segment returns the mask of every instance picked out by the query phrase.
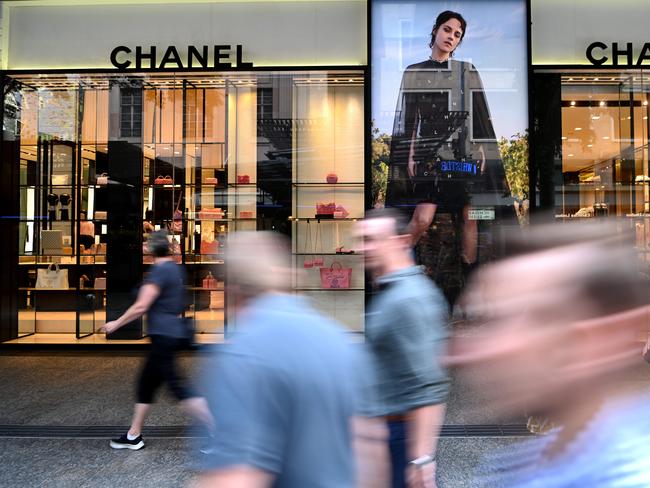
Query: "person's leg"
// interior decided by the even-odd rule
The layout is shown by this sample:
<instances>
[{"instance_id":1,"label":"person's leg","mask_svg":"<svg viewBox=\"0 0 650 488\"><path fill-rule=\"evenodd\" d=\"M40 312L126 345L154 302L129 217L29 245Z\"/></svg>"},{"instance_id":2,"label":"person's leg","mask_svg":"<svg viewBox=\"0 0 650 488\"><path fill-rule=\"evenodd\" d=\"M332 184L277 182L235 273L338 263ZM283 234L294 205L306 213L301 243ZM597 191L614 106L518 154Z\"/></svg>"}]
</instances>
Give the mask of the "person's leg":
<instances>
[{"instance_id":1,"label":"person's leg","mask_svg":"<svg viewBox=\"0 0 650 488\"><path fill-rule=\"evenodd\" d=\"M464 265L472 265L477 261L478 247L478 225L477 220L470 220L469 215L470 206L468 205L463 207L462 240L462 247L461 254Z\"/></svg>"},{"instance_id":2,"label":"person's leg","mask_svg":"<svg viewBox=\"0 0 650 488\"><path fill-rule=\"evenodd\" d=\"M128 435L132 437L136 437L140 435L142 431L143 426L150 408L150 403L135 403L134 411L130 427L128 433Z\"/></svg>"},{"instance_id":3,"label":"person's leg","mask_svg":"<svg viewBox=\"0 0 650 488\"><path fill-rule=\"evenodd\" d=\"M131 425L128 434L132 436L140 435L156 391L162 383L163 379L160 369L161 358L164 354L156 337L152 335L151 340L151 348L149 354L140 374L137 386L136 396L137 400L135 405Z\"/></svg>"},{"instance_id":4,"label":"person's leg","mask_svg":"<svg viewBox=\"0 0 650 488\"><path fill-rule=\"evenodd\" d=\"M406 426L404 420L388 421L389 435L389 446L391 466L391 488L406 488L405 476L405 472L407 464L406 441Z\"/></svg>"},{"instance_id":5,"label":"person's leg","mask_svg":"<svg viewBox=\"0 0 650 488\"><path fill-rule=\"evenodd\" d=\"M176 366L175 358L176 352L182 348L181 341L173 338L165 338L165 354L161 357L160 364L160 372L162 377L175 397L180 401L181 408L212 431L214 426L214 420L211 413L206 399L198 395L192 388L187 385L185 380L180 375Z\"/></svg>"},{"instance_id":6,"label":"person's leg","mask_svg":"<svg viewBox=\"0 0 650 488\"><path fill-rule=\"evenodd\" d=\"M415 246L418 242L424 233L428 230L432 223L436 213L437 205L429 202L421 202L416 207L409 225L409 231L412 237L412 245Z\"/></svg>"}]
</instances>

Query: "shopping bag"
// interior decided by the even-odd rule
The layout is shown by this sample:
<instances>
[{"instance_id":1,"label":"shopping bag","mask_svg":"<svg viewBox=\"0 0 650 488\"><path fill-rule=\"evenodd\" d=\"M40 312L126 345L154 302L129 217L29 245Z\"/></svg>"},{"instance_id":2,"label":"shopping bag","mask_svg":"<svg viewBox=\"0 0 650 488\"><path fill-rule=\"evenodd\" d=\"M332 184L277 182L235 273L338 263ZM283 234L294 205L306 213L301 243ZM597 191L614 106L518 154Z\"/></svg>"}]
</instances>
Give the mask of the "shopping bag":
<instances>
[{"instance_id":1,"label":"shopping bag","mask_svg":"<svg viewBox=\"0 0 650 488\"><path fill-rule=\"evenodd\" d=\"M313 268L314 264L313 255L311 254L313 250L312 240L311 233L311 225L309 220L307 220L306 233L303 263L303 267L308 269Z\"/></svg>"},{"instance_id":2,"label":"shopping bag","mask_svg":"<svg viewBox=\"0 0 650 488\"><path fill-rule=\"evenodd\" d=\"M69 289L68 276L68 270L59 268L58 264L52 264L46 268L42 268L37 270L36 288L47 289Z\"/></svg>"},{"instance_id":3,"label":"shopping bag","mask_svg":"<svg viewBox=\"0 0 650 488\"><path fill-rule=\"evenodd\" d=\"M180 208L182 197L182 192L179 196L178 202L174 211L173 216L173 220L170 229L172 233L181 234L183 229L183 213Z\"/></svg>"},{"instance_id":4,"label":"shopping bag","mask_svg":"<svg viewBox=\"0 0 650 488\"><path fill-rule=\"evenodd\" d=\"M346 289L350 287L352 268L343 268L341 263L334 261L329 268L326 267L320 268L321 286L326 289ZM336 264L339 267L335 267Z\"/></svg>"}]
</instances>

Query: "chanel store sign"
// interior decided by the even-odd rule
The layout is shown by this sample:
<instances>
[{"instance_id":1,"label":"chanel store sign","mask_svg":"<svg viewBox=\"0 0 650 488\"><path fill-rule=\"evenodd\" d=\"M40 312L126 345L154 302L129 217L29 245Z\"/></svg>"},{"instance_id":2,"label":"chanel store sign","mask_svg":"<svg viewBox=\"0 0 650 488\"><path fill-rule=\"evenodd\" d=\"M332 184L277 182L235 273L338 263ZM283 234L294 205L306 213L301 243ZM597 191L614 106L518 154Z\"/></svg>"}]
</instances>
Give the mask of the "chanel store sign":
<instances>
[{"instance_id":1,"label":"chanel store sign","mask_svg":"<svg viewBox=\"0 0 650 488\"><path fill-rule=\"evenodd\" d=\"M133 69L137 70L146 69L164 69L203 68L226 69L230 68L243 69L249 69L253 67L253 63L244 61L242 45L237 44L233 49L232 45L195 46L191 45L180 49L175 46L169 46L163 50L159 49L155 46L136 46L132 48L125 46L119 46L113 49L110 54L111 64L119 70Z\"/></svg>"}]
</instances>

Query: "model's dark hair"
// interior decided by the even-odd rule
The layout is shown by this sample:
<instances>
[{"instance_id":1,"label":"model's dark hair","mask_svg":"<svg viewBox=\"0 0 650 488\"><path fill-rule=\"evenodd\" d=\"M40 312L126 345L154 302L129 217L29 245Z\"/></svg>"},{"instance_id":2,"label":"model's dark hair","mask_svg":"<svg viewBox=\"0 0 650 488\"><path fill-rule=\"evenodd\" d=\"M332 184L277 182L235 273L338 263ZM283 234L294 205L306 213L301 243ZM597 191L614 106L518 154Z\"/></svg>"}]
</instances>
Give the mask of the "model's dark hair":
<instances>
[{"instance_id":1,"label":"model's dark hair","mask_svg":"<svg viewBox=\"0 0 650 488\"><path fill-rule=\"evenodd\" d=\"M366 220L373 219L390 219L394 221L394 229L395 235L405 235L410 233L409 226L410 221L405 213L394 208L387 207L385 208L379 208L370 210L366 212L365 217Z\"/></svg>"},{"instance_id":2,"label":"model's dark hair","mask_svg":"<svg viewBox=\"0 0 650 488\"><path fill-rule=\"evenodd\" d=\"M460 22L462 31L461 38L458 45L460 45L466 33L467 23L461 14L453 11L448 10L440 13L437 18L431 32L431 39L429 45L430 48L433 48L435 41L436 34L439 27L451 19L455 19Z\"/></svg>"},{"instance_id":3,"label":"model's dark hair","mask_svg":"<svg viewBox=\"0 0 650 488\"><path fill-rule=\"evenodd\" d=\"M163 230L159 230L154 232L150 234L147 240L147 247L150 253L157 257L164 257L170 255L170 244L168 239L168 235L167 231Z\"/></svg>"}]
</instances>

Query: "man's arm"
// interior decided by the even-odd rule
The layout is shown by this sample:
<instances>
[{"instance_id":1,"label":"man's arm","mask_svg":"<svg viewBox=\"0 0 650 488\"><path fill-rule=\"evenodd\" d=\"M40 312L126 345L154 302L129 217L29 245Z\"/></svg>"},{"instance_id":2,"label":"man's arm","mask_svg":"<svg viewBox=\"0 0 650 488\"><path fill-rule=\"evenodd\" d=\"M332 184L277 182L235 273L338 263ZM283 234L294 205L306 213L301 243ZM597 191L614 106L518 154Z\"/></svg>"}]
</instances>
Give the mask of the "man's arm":
<instances>
[{"instance_id":1,"label":"man's arm","mask_svg":"<svg viewBox=\"0 0 650 488\"><path fill-rule=\"evenodd\" d=\"M427 455L433 457L434 461L420 466L408 465L405 475L409 488L436 488L436 465L435 461L438 435L444 418L445 404L437 404L418 408L409 412L407 423L407 432L408 436L407 447L408 460L425 459Z\"/></svg>"},{"instance_id":2,"label":"man's arm","mask_svg":"<svg viewBox=\"0 0 650 488\"><path fill-rule=\"evenodd\" d=\"M444 419L445 409L445 404L438 404L418 408L409 412L407 424L408 440L407 449L409 460L413 460L419 457L427 455L435 456L435 452L437 447L437 438Z\"/></svg>"},{"instance_id":3,"label":"man's arm","mask_svg":"<svg viewBox=\"0 0 650 488\"><path fill-rule=\"evenodd\" d=\"M225 469L206 472L199 476L197 484L199 488L268 488L272 485L273 479L273 475L258 469L246 466L234 466Z\"/></svg>"}]
</instances>

